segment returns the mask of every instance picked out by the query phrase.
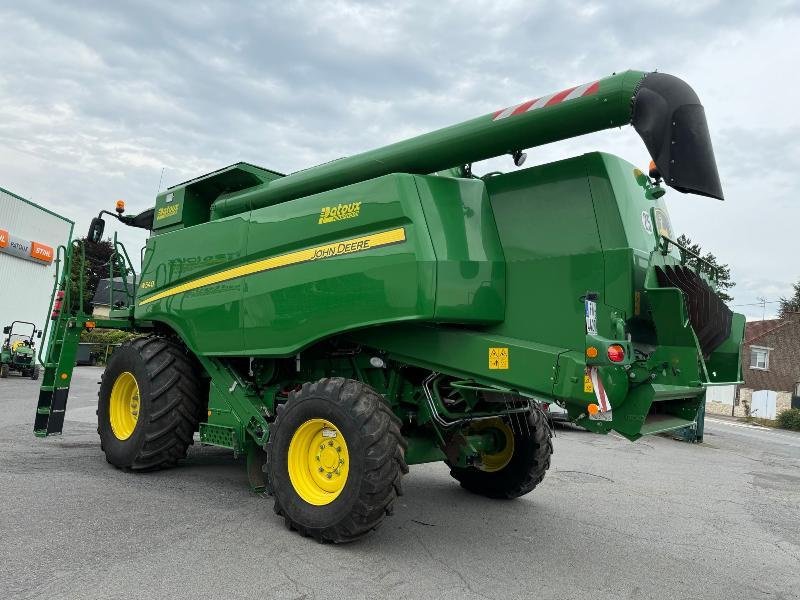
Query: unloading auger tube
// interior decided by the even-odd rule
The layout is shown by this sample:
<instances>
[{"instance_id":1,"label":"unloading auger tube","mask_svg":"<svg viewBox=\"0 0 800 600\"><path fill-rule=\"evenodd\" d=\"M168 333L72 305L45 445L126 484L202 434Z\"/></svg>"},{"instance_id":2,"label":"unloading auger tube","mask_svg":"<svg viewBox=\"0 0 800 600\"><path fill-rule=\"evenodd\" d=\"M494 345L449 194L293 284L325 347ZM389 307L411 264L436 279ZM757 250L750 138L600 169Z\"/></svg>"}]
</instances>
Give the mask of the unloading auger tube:
<instances>
[{"instance_id":1,"label":"unloading auger tube","mask_svg":"<svg viewBox=\"0 0 800 600\"><path fill-rule=\"evenodd\" d=\"M458 124L360 154L323 164L238 192L222 195L212 205L211 220L271 205L397 172L427 174L598 131L631 124L643 140L666 184L677 190L724 199L703 108L692 88L681 79L664 73L631 70L534 99Z\"/></svg>"}]
</instances>

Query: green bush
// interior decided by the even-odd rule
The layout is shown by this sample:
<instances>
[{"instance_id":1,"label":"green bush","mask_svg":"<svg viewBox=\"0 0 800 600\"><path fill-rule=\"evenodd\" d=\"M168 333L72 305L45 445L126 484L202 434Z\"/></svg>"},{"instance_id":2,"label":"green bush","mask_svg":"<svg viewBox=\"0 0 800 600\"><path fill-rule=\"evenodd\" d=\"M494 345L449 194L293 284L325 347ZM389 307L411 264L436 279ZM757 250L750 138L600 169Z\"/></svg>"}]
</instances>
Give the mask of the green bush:
<instances>
[{"instance_id":1,"label":"green bush","mask_svg":"<svg viewBox=\"0 0 800 600\"><path fill-rule=\"evenodd\" d=\"M800 409L796 408L791 409L787 409L778 414L777 419L778 423L781 428L798 431L800 431Z\"/></svg>"},{"instance_id":2,"label":"green bush","mask_svg":"<svg viewBox=\"0 0 800 600\"><path fill-rule=\"evenodd\" d=\"M142 335L126 331L114 329L93 329L81 332L80 342L91 344L90 351L95 364L104 365L107 357L111 355L117 346L129 340Z\"/></svg>"},{"instance_id":3,"label":"green bush","mask_svg":"<svg viewBox=\"0 0 800 600\"><path fill-rule=\"evenodd\" d=\"M81 332L80 343L103 344L120 344L125 342L138 336L138 334L116 329L91 329L93 330Z\"/></svg>"}]
</instances>

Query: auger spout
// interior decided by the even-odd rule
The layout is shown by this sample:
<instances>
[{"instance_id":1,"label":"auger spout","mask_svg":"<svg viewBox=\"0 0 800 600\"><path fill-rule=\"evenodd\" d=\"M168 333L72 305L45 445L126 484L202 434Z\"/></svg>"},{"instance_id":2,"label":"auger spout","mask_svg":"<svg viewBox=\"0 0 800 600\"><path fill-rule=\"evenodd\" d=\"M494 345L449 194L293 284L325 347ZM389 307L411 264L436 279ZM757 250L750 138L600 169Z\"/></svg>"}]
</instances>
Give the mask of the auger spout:
<instances>
[{"instance_id":1,"label":"auger spout","mask_svg":"<svg viewBox=\"0 0 800 600\"><path fill-rule=\"evenodd\" d=\"M642 138L666 183L675 189L722 199L722 191L702 105L691 87L677 77L660 73L625 72L534 99L461 123L373 150L313 167L242 191L222 195L213 203L211 217L215 219L321 192L396 172L427 174L606 129L632 124Z\"/></svg>"}]
</instances>

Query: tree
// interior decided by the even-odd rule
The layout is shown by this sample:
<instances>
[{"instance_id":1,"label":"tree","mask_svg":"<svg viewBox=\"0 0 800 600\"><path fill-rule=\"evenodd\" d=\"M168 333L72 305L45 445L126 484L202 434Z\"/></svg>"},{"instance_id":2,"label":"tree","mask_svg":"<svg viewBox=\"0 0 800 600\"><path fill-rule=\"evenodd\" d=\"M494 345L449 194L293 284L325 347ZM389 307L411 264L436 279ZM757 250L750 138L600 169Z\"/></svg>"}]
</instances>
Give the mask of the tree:
<instances>
[{"instance_id":1,"label":"tree","mask_svg":"<svg viewBox=\"0 0 800 600\"><path fill-rule=\"evenodd\" d=\"M92 311L92 302L99 280L109 277L109 262L114 250L113 244L109 238L98 243L87 242L86 237L79 240L84 248L85 260L83 302L83 311L90 315ZM72 262L70 288L72 297L76 306L78 301L81 259L81 254L78 248L74 253Z\"/></svg>"},{"instance_id":2,"label":"tree","mask_svg":"<svg viewBox=\"0 0 800 600\"><path fill-rule=\"evenodd\" d=\"M794 293L792 297L787 299L788 298L781 297L779 301L779 318L785 318L789 313L796 312L800 312L800 281L793 284Z\"/></svg>"},{"instance_id":3,"label":"tree","mask_svg":"<svg viewBox=\"0 0 800 600\"><path fill-rule=\"evenodd\" d=\"M708 252L705 255L700 245L695 243L687 236L681 235L676 241L682 246L688 249L695 254L701 256L703 260L710 264L715 268L717 276L717 294L723 301L728 303L732 301L733 297L726 292L735 286L735 282L731 281L730 269L727 264L720 264L717 259L712 253ZM687 264L694 268L699 268L699 261L695 258L691 257L687 257Z\"/></svg>"}]
</instances>

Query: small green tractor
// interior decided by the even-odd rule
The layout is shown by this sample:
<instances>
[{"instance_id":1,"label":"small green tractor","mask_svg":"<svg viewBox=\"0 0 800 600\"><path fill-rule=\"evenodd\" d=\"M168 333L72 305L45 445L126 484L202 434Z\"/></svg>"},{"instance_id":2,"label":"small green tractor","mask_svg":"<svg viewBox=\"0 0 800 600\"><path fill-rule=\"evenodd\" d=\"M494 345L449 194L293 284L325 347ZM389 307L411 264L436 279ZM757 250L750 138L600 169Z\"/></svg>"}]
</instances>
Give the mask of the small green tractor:
<instances>
[{"instance_id":1,"label":"small green tractor","mask_svg":"<svg viewBox=\"0 0 800 600\"><path fill-rule=\"evenodd\" d=\"M34 323L13 320L12 324L3 328L4 339L0 351L0 378L7 378L10 373L18 373L24 377L29 377L34 380L39 379L40 369L36 360L35 343L34 338L41 338L43 332L37 329ZM29 333L20 333L19 325L30 325L33 330Z\"/></svg>"},{"instance_id":2,"label":"small green tractor","mask_svg":"<svg viewBox=\"0 0 800 600\"><path fill-rule=\"evenodd\" d=\"M368 534L391 512L409 465L443 461L462 488L490 498L516 498L533 490L546 474L553 447L543 404L558 403L573 422L599 435L614 431L629 439L694 426L709 387L739 382L744 316L732 313L715 292L716 269L676 242L664 198L667 188L722 200L723 196L702 104L687 83L668 74L627 71L510 106L463 123L287 175L242 162L176 185L157 195L154 206L130 217L122 203L93 219L87 243L102 239L105 215L149 232L138 274L117 238L108 274L132 283L102 320L83 313L85 247L78 242L59 249L60 276L53 293L52 328L34 426L36 436L61 434L80 332L90 327L117 328L138 334L111 355L99 386L98 431L107 462L123 470L141 472L175 466L195 440L245 457L251 488L272 494L275 511L289 527L321 541L346 542ZM644 169L600 151L504 173L475 174L475 162L507 155L515 168L523 165L526 149L630 123L643 140L654 162Z\"/></svg>"}]
</instances>

